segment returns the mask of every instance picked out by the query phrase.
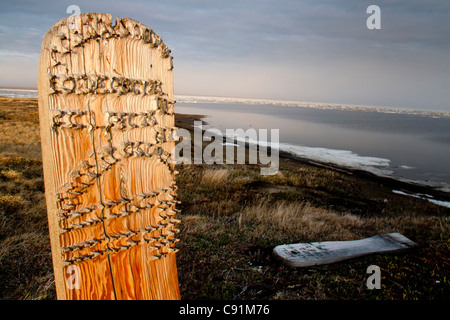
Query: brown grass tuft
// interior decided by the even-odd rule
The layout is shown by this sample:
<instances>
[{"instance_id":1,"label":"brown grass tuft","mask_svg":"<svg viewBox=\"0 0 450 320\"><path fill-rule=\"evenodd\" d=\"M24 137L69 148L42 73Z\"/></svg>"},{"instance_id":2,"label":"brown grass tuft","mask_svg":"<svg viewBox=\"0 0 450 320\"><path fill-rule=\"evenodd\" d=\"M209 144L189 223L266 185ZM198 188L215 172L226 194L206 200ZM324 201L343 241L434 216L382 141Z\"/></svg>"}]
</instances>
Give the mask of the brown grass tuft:
<instances>
[{"instance_id":1,"label":"brown grass tuft","mask_svg":"<svg viewBox=\"0 0 450 320\"><path fill-rule=\"evenodd\" d=\"M230 173L228 169L205 169L202 176L201 180L201 184L203 185L210 186L221 185L225 184L228 180L229 175Z\"/></svg>"},{"instance_id":2,"label":"brown grass tuft","mask_svg":"<svg viewBox=\"0 0 450 320\"><path fill-rule=\"evenodd\" d=\"M341 214L325 209L315 207L307 202L290 203L282 202L273 204L263 199L259 204L249 207L244 208L239 217L239 223L251 223L257 225L257 229L263 233L268 232L281 232L306 241L337 240L353 240L359 237L355 231L363 225L363 221L361 218L351 214Z\"/></svg>"}]
</instances>

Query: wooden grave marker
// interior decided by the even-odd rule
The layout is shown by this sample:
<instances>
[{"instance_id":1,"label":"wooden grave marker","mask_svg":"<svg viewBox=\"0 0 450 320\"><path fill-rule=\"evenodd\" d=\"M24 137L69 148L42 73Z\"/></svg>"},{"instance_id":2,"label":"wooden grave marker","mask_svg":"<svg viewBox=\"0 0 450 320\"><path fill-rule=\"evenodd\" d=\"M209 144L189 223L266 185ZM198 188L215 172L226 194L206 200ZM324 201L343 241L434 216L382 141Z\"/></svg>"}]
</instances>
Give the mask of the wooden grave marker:
<instances>
[{"instance_id":1,"label":"wooden grave marker","mask_svg":"<svg viewBox=\"0 0 450 320\"><path fill-rule=\"evenodd\" d=\"M40 124L47 209L56 287L58 299L180 299L176 262L177 223L175 169L171 156L174 146L174 110L172 60L169 49L151 29L132 19L118 19L113 27L111 15L98 13L84 13L58 21L48 32L43 40L39 65L38 87Z\"/></svg>"}]
</instances>

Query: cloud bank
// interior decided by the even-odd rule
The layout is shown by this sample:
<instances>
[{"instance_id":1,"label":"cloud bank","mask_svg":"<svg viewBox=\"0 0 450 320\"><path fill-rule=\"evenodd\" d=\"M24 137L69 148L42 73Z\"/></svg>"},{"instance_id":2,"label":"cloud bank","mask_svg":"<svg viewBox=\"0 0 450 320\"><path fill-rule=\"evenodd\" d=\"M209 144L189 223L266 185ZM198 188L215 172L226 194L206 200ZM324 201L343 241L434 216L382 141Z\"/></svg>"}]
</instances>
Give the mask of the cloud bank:
<instances>
[{"instance_id":1,"label":"cloud bank","mask_svg":"<svg viewBox=\"0 0 450 320\"><path fill-rule=\"evenodd\" d=\"M262 98L429 109L450 111L450 48L449 33L450 3L446 0L361 1L263 0L218 1L198 0L148 1L52 1L42 0L37 6L35 1L19 1L4 3L0 15L0 86L36 87L37 64L42 38L50 27L59 19L67 17L66 8L72 4L78 5L82 12L105 12L117 16L134 18L154 29L171 49L174 57L175 90L177 94L192 94ZM367 6L377 4L381 9L381 30L368 30L366 26Z\"/></svg>"}]
</instances>

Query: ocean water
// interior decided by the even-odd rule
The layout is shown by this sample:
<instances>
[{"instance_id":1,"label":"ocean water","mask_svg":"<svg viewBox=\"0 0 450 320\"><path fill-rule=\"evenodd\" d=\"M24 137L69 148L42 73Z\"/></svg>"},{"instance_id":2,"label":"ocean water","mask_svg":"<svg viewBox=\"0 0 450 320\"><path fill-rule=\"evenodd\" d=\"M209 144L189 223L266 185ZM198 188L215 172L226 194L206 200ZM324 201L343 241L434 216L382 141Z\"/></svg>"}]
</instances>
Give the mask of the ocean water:
<instances>
[{"instance_id":1,"label":"ocean water","mask_svg":"<svg viewBox=\"0 0 450 320\"><path fill-rule=\"evenodd\" d=\"M416 110L405 110L347 106L277 103L262 101L237 100L225 101L221 99L205 98L179 97L175 106L177 113L206 115L205 121L212 127L219 128L223 133L227 129L279 129L280 149L301 157L326 163L330 163L352 169L361 169L375 174L432 186L450 193L450 114L441 112L423 112Z\"/></svg>"},{"instance_id":2,"label":"ocean water","mask_svg":"<svg viewBox=\"0 0 450 320\"><path fill-rule=\"evenodd\" d=\"M450 113L384 108L319 104L251 99L235 99L208 97L177 96L175 108L177 113L206 115L205 121L209 124L205 128L212 127L217 128L223 132L227 129L279 129L279 149L300 157L353 169L361 169L375 174L432 186L450 193ZM0 89L0 96L28 98L37 98L37 90Z\"/></svg>"}]
</instances>

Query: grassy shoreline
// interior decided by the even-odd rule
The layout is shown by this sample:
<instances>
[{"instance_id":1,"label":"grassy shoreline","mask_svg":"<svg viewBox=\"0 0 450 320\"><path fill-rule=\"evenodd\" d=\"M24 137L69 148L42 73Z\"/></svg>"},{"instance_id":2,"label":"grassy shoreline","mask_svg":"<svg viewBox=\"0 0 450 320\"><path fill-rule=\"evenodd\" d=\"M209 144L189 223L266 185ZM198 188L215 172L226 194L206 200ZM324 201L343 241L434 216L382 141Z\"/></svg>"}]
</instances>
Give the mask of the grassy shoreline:
<instances>
[{"instance_id":1,"label":"grassy shoreline","mask_svg":"<svg viewBox=\"0 0 450 320\"><path fill-rule=\"evenodd\" d=\"M450 209L423 200L392 193L392 189L446 196L428 188L376 177L363 172L345 170L280 154L280 172L272 176L261 176L259 165L178 165L179 174L177 181L182 221L177 262L182 299L352 299L450 299ZM0 98L0 299L55 299L40 154L37 99ZM333 240L352 240L389 232L399 232L419 244L419 248L404 254L373 255L321 267L295 269L284 266L272 258L271 252L275 244ZM381 268L382 290L368 290L365 285L367 266L375 264ZM192 130L193 121L202 117L176 114L176 126Z\"/></svg>"}]
</instances>

